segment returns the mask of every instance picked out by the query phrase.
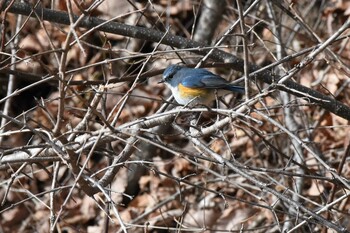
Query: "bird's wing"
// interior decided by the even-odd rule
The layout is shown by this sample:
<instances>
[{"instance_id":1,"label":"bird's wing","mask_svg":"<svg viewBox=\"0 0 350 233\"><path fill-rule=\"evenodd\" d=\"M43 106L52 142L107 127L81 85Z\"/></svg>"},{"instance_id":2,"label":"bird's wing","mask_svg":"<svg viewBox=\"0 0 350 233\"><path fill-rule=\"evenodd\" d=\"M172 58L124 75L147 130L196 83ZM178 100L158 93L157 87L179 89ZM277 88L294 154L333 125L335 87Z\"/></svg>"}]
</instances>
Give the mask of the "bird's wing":
<instances>
[{"instance_id":1,"label":"bird's wing","mask_svg":"<svg viewBox=\"0 0 350 233\"><path fill-rule=\"evenodd\" d=\"M206 70L202 69L193 69L195 70L191 70L191 72L186 72L186 76L182 82L182 83L185 87L194 88L204 88L215 89L226 88L229 84L230 86L229 82L219 76L216 75Z\"/></svg>"}]
</instances>

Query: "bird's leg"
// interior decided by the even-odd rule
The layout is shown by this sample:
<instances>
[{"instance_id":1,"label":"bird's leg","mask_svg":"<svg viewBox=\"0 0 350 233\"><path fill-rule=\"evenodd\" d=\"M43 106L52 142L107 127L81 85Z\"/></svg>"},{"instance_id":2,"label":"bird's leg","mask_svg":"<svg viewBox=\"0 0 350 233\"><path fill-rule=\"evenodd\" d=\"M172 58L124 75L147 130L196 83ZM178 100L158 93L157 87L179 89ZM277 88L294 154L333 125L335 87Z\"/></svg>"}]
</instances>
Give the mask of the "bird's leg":
<instances>
[{"instance_id":1,"label":"bird's leg","mask_svg":"<svg viewBox=\"0 0 350 233\"><path fill-rule=\"evenodd\" d=\"M218 95L218 91L216 88L214 93L215 95L215 100L216 108L219 108L219 102L220 98L219 100L220 97ZM216 118L216 122L219 121L219 116L217 113Z\"/></svg>"},{"instance_id":2,"label":"bird's leg","mask_svg":"<svg viewBox=\"0 0 350 233\"><path fill-rule=\"evenodd\" d=\"M219 101L223 104L226 106L225 107L229 109L230 108L231 108L229 104L224 101L224 96L220 96L222 97L219 97Z\"/></svg>"},{"instance_id":3,"label":"bird's leg","mask_svg":"<svg viewBox=\"0 0 350 233\"><path fill-rule=\"evenodd\" d=\"M191 121L191 125L196 124L194 125L198 125L200 119L202 114L202 112L196 112L192 115L193 117Z\"/></svg>"}]
</instances>

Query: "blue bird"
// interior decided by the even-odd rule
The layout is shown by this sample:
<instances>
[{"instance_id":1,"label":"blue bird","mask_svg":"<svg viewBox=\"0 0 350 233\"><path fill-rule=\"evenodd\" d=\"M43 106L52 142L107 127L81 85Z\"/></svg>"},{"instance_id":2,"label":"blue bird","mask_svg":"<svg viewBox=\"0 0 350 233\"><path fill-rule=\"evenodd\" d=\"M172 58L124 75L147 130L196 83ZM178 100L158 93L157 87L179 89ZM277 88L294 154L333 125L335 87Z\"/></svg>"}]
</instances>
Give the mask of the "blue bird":
<instances>
[{"instance_id":1,"label":"blue bird","mask_svg":"<svg viewBox=\"0 0 350 233\"><path fill-rule=\"evenodd\" d=\"M163 79L159 83L164 83L170 88L175 99L179 104L184 105L188 105L193 106L198 104L203 105L209 106L217 97L222 96L229 93L235 92L240 93L244 93L244 87L233 85L223 78L208 71L204 69L194 69L182 66L176 65L169 65L165 70L163 74Z\"/></svg>"}]
</instances>

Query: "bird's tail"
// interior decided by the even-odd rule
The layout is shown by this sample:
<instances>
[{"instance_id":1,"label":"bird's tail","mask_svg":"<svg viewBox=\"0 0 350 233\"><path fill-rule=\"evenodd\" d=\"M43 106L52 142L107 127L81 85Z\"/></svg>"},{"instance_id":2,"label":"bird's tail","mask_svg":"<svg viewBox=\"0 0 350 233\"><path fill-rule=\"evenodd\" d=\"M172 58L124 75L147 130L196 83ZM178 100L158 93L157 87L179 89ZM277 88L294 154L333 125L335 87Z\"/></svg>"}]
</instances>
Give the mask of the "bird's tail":
<instances>
[{"instance_id":1,"label":"bird's tail","mask_svg":"<svg viewBox=\"0 0 350 233\"><path fill-rule=\"evenodd\" d=\"M241 86L231 85L227 85L225 89L230 91L244 94L245 92L245 88Z\"/></svg>"}]
</instances>

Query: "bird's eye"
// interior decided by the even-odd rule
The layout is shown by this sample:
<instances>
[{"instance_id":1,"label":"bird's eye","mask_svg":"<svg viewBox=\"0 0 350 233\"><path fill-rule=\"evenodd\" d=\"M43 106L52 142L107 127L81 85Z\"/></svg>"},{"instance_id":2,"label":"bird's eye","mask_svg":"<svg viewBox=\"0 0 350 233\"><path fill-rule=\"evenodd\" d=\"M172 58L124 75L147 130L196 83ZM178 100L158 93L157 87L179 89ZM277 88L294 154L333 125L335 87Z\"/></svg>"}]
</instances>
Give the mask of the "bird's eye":
<instances>
[{"instance_id":1,"label":"bird's eye","mask_svg":"<svg viewBox=\"0 0 350 233\"><path fill-rule=\"evenodd\" d=\"M169 75L168 75L164 77L165 81L170 81L173 77L173 75L171 74Z\"/></svg>"}]
</instances>

